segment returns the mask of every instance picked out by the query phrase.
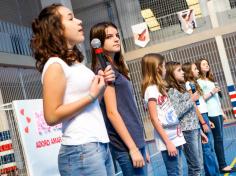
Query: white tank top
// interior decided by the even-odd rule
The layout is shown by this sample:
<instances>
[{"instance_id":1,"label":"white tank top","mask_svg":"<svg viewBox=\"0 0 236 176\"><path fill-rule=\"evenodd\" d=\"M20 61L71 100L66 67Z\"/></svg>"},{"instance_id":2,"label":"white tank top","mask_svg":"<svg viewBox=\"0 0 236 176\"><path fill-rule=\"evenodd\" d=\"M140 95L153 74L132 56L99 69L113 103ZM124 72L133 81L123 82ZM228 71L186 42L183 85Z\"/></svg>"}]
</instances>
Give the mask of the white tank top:
<instances>
[{"instance_id":1,"label":"white tank top","mask_svg":"<svg viewBox=\"0 0 236 176\"><path fill-rule=\"evenodd\" d=\"M97 100L90 104L82 111L69 120L62 121L62 145L79 145L91 142L100 142L105 143L109 142L109 140L102 113L99 104L98 100ZM88 95L90 86L95 75L92 71L83 64L79 63L69 66L61 59L57 57L51 57L46 63L43 70L42 75L42 84L43 82L43 78L46 71L48 67L52 64L56 63L60 64L64 72L66 79L66 87L63 102L65 104L71 103L80 99Z\"/></svg>"}]
</instances>

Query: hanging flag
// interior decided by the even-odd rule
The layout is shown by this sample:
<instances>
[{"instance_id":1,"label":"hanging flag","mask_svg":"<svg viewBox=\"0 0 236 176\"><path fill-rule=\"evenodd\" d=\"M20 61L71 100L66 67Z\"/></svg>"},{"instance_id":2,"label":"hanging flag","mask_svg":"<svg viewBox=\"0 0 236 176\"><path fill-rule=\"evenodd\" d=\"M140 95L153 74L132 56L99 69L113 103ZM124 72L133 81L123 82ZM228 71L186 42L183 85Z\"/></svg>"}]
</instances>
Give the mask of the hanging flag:
<instances>
[{"instance_id":1,"label":"hanging flag","mask_svg":"<svg viewBox=\"0 0 236 176\"><path fill-rule=\"evenodd\" d=\"M145 47L150 40L148 28L146 23L144 23L146 22L142 23L131 26L134 37L134 40L135 44L141 47Z\"/></svg>"},{"instance_id":2,"label":"hanging flag","mask_svg":"<svg viewBox=\"0 0 236 176\"><path fill-rule=\"evenodd\" d=\"M186 9L188 10L181 11L177 13L178 17L180 22L181 28L184 32L188 34L192 34L193 30L197 27L194 11L193 9Z\"/></svg>"}]
</instances>

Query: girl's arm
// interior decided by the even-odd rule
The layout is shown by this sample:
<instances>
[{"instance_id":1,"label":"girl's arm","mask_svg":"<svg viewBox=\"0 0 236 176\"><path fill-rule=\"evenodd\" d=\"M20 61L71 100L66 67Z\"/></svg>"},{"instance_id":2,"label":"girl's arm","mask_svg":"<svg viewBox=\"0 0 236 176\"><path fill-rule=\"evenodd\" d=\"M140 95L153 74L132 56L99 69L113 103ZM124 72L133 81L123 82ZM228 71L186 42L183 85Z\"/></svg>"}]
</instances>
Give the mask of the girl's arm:
<instances>
[{"instance_id":1,"label":"girl's arm","mask_svg":"<svg viewBox=\"0 0 236 176\"><path fill-rule=\"evenodd\" d=\"M204 100L206 101L210 99L214 94L219 92L221 90L217 87L215 87L210 93L206 94L203 95Z\"/></svg>"},{"instance_id":2,"label":"girl's arm","mask_svg":"<svg viewBox=\"0 0 236 176\"><path fill-rule=\"evenodd\" d=\"M208 100L214 95L213 92L209 92L211 93L205 94L204 93L203 98L206 102Z\"/></svg>"},{"instance_id":3,"label":"girl's arm","mask_svg":"<svg viewBox=\"0 0 236 176\"><path fill-rule=\"evenodd\" d=\"M118 134L129 150L129 152L131 156L133 162L133 166L136 167L143 167L145 163L143 158L129 132L120 114L117 109L116 96L116 94L114 86L110 85L106 88L104 95L104 97L107 113L107 115L111 123Z\"/></svg>"},{"instance_id":4,"label":"girl's arm","mask_svg":"<svg viewBox=\"0 0 236 176\"><path fill-rule=\"evenodd\" d=\"M194 106L194 107L196 111L196 113L201 125L202 125L203 130L206 134L209 130L209 128L207 124L201 114L198 108L194 102ZM192 98L193 94L191 90L190 90L188 91ZM191 99L194 101L193 98Z\"/></svg>"},{"instance_id":5,"label":"girl's arm","mask_svg":"<svg viewBox=\"0 0 236 176\"><path fill-rule=\"evenodd\" d=\"M72 118L77 113L81 111L88 105L94 101L100 92L102 88L105 85L103 77L97 76L94 79L91 86L90 92L91 93L78 100L71 103L65 104L63 104L63 99L65 91L66 84L66 80L63 69L62 68L60 64L56 63L55 63L51 65L50 65L46 71L43 78L43 101L44 113L45 119L48 125L55 125L62 122L64 120Z\"/></svg>"},{"instance_id":6,"label":"girl's arm","mask_svg":"<svg viewBox=\"0 0 236 176\"><path fill-rule=\"evenodd\" d=\"M206 123L199 110L197 106L196 105L195 103L194 105L198 119L199 119L200 123L202 126L203 130L205 133L209 132L210 128L209 128L207 123Z\"/></svg>"},{"instance_id":7,"label":"girl's arm","mask_svg":"<svg viewBox=\"0 0 236 176\"><path fill-rule=\"evenodd\" d=\"M169 156L176 156L177 154L177 150L175 146L172 142L173 141L169 140L168 136L162 126L158 118L158 116L156 108L156 104L157 104L155 100L152 100L148 101L148 108L150 115L151 120L153 125L155 129L158 133L164 142L167 148Z\"/></svg>"},{"instance_id":8,"label":"girl's arm","mask_svg":"<svg viewBox=\"0 0 236 176\"><path fill-rule=\"evenodd\" d=\"M191 99L192 98L186 99L184 98L182 93L181 93L175 89L171 88L168 93L170 100L173 106L177 116L179 119L183 118L183 116L193 108L194 108L194 104Z\"/></svg>"}]
</instances>

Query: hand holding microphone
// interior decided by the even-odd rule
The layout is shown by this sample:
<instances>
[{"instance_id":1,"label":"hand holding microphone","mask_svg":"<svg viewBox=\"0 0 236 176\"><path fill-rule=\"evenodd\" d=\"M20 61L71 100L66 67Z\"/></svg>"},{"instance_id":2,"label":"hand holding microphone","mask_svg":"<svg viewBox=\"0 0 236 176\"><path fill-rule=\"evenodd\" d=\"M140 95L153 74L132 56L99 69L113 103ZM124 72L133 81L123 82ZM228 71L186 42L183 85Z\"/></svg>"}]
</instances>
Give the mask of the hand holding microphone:
<instances>
[{"instance_id":1,"label":"hand holding microphone","mask_svg":"<svg viewBox=\"0 0 236 176\"><path fill-rule=\"evenodd\" d=\"M91 45L95 52L96 56L99 61L100 64L102 68L103 69L98 71L98 75L103 76L105 80L108 84L112 84L113 81L115 81L115 74L111 66L107 64L106 59L104 55L103 50L101 47L101 41L99 39L95 38L91 41Z\"/></svg>"},{"instance_id":2,"label":"hand holding microphone","mask_svg":"<svg viewBox=\"0 0 236 176\"><path fill-rule=\"evenodd\" d=\"M191 83L188 84L190 85L193 95L196 91L196 87L195 84ZM200 105L199 99L198 99L195 101L196 105Z\"/></svg>"},{"instance_id":3,"label":"hand holding microphone","mask_svg":"<svg viewBox=\"0 0 236 176\"><path fill-rule=\"evenodd\" d=\"M104 78L102 76L96 75L94 78L90 87L89 94L92 99L92 101L95 101L99 96L99 95L103 93L105 86Z\"/></svg>"},{"instance_id":4,"label":"hand holding microphone","mask_svg":"<svg viewBox=\"0 0 236 176\"><path fill-rule=\"evenodd\" d=\"M104 56L103 49L101 47L101 41L99 39L95 38L93 40L92 38L91 45L95 52L96 56L100 63L103 71L104 71L107 66L106 59Z\"/></svg>"},{"instance_id":5,"label":"hand holding microphone","mask_svg":"<svg viewBox=\"0 0 236 176\"><path fill-rule=\"evenodd\" d=\"M219 86L218 82L216 82L214 83L216 88L218 88L218 92L215 93L218 93L219 97L222 98L222 93Z\"/></svg>"}]
</instances>

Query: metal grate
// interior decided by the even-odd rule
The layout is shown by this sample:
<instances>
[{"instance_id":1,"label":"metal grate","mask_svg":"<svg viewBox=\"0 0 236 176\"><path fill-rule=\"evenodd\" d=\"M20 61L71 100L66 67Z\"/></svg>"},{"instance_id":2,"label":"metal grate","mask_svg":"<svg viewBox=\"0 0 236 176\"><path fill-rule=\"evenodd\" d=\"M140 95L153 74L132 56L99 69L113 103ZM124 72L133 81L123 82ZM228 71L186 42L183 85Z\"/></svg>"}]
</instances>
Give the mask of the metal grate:
<instances>
[{"instance_id":1,"label":"metal grate","mask_svg":"<svg viewBox=\"0 0 236 176\"><path fill-rule=\"evenodd\" d=\"M0 92L1 90L3 104L12 102L13 100L32 99L37 99L42 97L41 79L41 75L40 74L37 70L33 69L14 68L8 67L0 67L0 76L1 74L0 81Z\"/></svg>"},{"instance_id":2,"label":"metal grate","mask_svg":"<svg viewBox=\"0 0 236 176\"><path fill-rule=\"evenodd\" d=\"M181 27L178 20L178 23L174 25L167 26L158 30L151 32L149 32L150 37L150 41L147 45L147 47L156 44L167 41L172 40L186 36L186 35L181 29ZM198 26L195 30L194 28L194 34L211 28L210 21L209 17L199 17L201 18L197 18L196 21ZM136 46L134 43L133 35L132 37L126 38L122 41L125 43L125 50L126 52L131 51L136 49L140 49L140 47ZM171 23L176 21L176 14L171 14L169 15L158 18L157 17L157 21L162 21L166 23Z\"/></svg>"},{"instance_id":3,"label":"metal grate","mask_svg":"<svg viewBox=\"0 0 236 176\"><path fill-rule=\"evenodd\" d=\"M231 71L234 83L235 85L236 83L236 57L235 53L236 49L236 33L233 33L225 35L224 34L223 39L226 50L227 57L229 62L230 70Z\"/></svg>"},{"instance_id":4,"label":"metal grate","mask_svg":"<svg viewBox=\"0 0 236 176\"><path fill-rule=\"evenodd\" d=\"M141 94L141 83L142 79L141 74L141 68L140 59L133 61L127 63L130 71L130 75L132 82L134 90L134 93L139 111L141 116L141 119L143 123L145 131L145 136L146 140L152 140L154 136L153 135L153 127L149 118L149 116L144 106L143 101Z\"/></svg>"},{"instance_id":5,"label":"metal grate","mask_svg":"<svg viewBox=\"0 0 236 176\"><path fill-rule=\"evenodd\" d=\"M236 8L236 0L229 0L231 8Z\"/></svg>"},{"instance_id":6,"label":"metal grate","mask_svg":"<svg viewBox=\"0 0 236 176\"><path fill-rule=\"evenodd\" d=\"M189 1L183 0L169 0L165 1L159 0L139 0L141 8L141 10L145 10L150 9L154 14L155 19L149 21L150 23L157 24L157 25L159 29L154 30L153 32L151 27L149 33L150 37L150 41L147 46L151 46L158 43L175 39L181 37L186 36L186 35L181 29L180 23L177 14L177 12L188 9L188 8L193 9L194 9L196 18L197 27L198 28L194 29L194 33L197 33L211 28L209 16L202 16L201 8L198 0L193 1L187 0ZM132 35L128 37L125 37L123 41L124 43L124 48L126 52L131 51L140 48L134 44L134 40ZM140 18L139 23L143 22L144 19Z\"/></svg>"},{"instance_id":7,"label":"metal grate","mask_svg":"<svg viewBox=\"0 0 236 176\"><path fill-rule=\"evenodd\" d=\"M164 18L159 18L161 17L167 16L171 14L177 14L175 13L183 10L188 9L188 5L186 1L187 0L164 0L166 1L160 0L139 0L141 7L142 10L150 8L153 12L155 17L161 19L159 20L161 27L166 27L174 24L178 24L179 22L177 15L174 15L172 20L170 21L166 21L166 19Z\"/></svg>"},{"instance_id":8,"label":"metal grate","mask_svg":"<svg viewBox=\"0 0 236 176\"><path fill-rule=\"evenodd\" d=\"M32 34L31 28L22 26L7 22L1 21L0 22L0 51L8 53L11 53L23 55L31 55L30 43L30 39Z\"/></svg>"}]
</instances>

